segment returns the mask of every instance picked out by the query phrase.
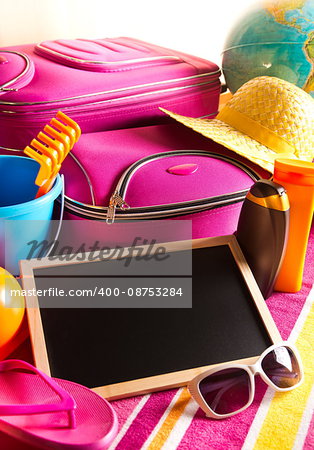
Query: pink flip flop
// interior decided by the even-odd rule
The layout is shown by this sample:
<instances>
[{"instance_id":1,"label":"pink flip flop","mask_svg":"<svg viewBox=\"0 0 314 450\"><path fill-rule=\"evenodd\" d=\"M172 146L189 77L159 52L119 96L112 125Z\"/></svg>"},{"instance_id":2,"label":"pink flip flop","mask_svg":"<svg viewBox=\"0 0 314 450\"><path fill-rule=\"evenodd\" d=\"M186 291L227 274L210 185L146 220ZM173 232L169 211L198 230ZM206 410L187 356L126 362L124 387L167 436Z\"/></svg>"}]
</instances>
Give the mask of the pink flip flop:
<instances>
[{"instance_id":1,"label":"pink flip flop","mask_svg":"<svg viewBox=\"0 0 314 450\"><path fill-rule=\"evenodd\" d=\"M15 360L0 361L0 431L5 433L21 441L43 449L47 448L51 449L94 450L107 448L113 440L117 432L118 424L117 417L111 405L104 399L89 389L81 385L64 380L51 378L25 361Z\"/></svg>"}]
</instances>

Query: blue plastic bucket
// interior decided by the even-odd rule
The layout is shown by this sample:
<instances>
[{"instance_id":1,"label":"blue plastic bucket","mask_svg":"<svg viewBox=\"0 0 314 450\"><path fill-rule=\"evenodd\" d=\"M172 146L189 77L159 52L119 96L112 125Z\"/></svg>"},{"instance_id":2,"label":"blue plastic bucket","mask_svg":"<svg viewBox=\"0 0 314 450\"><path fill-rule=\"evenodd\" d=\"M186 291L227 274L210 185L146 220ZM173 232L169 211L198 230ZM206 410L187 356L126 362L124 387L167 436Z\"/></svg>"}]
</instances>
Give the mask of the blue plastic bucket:
<instances>
[{"instance_id":1,"label":"blue plastic bucket","mask_svg":"<svg viewBox=\"0 0 314 450\"><path fill-rule=\"evenodd\" d=\"M62 193L62 182L59 174L52 189L46 194L35 200L38 187L35 182L40 166L37 162L29 158L17 156L6 156L0 155L0 265L12 273L19 274L18 260L28 258L30 247L28 243L32 241L36 241L40 242L47 238L49 231L55 199Z\"/></svg>"}]
</instances>

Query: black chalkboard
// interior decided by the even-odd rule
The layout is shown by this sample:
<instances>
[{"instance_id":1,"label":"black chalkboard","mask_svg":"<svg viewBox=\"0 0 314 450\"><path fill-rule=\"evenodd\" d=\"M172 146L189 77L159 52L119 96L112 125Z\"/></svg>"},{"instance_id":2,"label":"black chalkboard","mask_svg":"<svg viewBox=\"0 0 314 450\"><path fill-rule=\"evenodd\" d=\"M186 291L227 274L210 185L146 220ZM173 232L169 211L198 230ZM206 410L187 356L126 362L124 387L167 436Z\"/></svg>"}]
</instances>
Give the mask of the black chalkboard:
<instances>
[{"instance_id":1,"label":"black chalkboard","mask_svg":"<svg viewBox=\"0 0 314 450\"><path fill-rule=\"evenodd\" d=\"M257 356L277 338L276 330L266 307L262 305L263 299L259 298L257 303L258 291L252 279L253 291L248 284L243 272L248 270L243 261L239 264L232 249L237 245L234 238L218 246L215 240L202 240L202 246L207 243L206 247L194 248L192 254L192 308L129 308L83 309L43 308L39 297L39 309L50 372L52 376L77 382L92 388L120 383L207 366L214 364ZM52 267L42 267L38 266L33 271L35 288L44 290L47 286L47 278L52 271ZM51 277L49 282L50 286L61 288L63 277ZM76 288L85 282L83 275L73 280ZM67 265L62 268L65 275L68 269L73 273L75 266ZM109 265L109 261L100 261L88 264ZM34 351L38 361L42 360L42 355L38 355L35 342ZM162 382L160 388L170 384Z\"/></svg>"}]
</instances>

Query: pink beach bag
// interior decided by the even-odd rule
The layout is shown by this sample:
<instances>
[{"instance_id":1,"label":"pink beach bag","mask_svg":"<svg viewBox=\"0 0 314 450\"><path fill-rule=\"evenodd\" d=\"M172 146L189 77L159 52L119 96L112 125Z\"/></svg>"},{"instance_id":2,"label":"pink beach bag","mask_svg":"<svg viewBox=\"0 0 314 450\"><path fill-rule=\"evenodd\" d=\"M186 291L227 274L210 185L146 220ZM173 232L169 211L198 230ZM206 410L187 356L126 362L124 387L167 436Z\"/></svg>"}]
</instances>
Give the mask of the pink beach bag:
<instances>
[{"instance_id":1,"label":"pink beach bag","mask_svg":"<svg viewBox=\"0 0 314 450\"><path fill-rule=\"evenodd\" d=\"M269 174L247 160L239 158L232 152L186 128L179 124L153 126L88 134L83 136L65 162L62 171L65 177L65 219L94 219L104 221L108 227L113 223L168 219L192 220L194 238L230 234L236 230L241 206L247 192L254 182L262 177L267 178Z\"/></svg>"}]
</instances>

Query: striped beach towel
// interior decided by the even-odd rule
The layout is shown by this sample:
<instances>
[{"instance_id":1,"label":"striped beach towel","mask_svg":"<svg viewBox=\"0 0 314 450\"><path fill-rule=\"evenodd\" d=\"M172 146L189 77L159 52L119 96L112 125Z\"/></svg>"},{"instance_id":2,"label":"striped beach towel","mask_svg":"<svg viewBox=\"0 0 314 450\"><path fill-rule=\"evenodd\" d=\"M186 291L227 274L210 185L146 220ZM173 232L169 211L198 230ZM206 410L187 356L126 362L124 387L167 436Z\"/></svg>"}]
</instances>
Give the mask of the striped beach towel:
<instances>
[{"instance_id":1,"label":"striped beach towel","mask_svg":"<svg viewBox=\"0 0 314 450\"><path fill-rule=\"evenodd\" d=\"M211 449L224 450L228 449L259 450L314 449L314 287L314 229L312 229L308 248L303 287L299 293L293 294L276 293L266 301L284 340L288 338L298 346L304 366L305 380L301 387L288 393L275 393L257 377L256 382L256 394L253 404L242 413L226 420L216 421L208 419L191 398L186 388L178 389L112 402L119 416L120 426L119 433L110 448L112 450L136 450Z\"/></svg>"}]
</instances>

